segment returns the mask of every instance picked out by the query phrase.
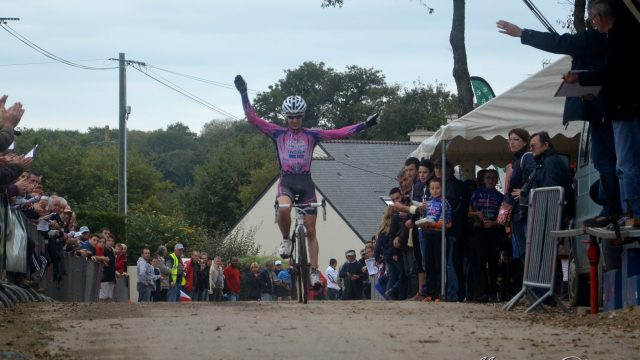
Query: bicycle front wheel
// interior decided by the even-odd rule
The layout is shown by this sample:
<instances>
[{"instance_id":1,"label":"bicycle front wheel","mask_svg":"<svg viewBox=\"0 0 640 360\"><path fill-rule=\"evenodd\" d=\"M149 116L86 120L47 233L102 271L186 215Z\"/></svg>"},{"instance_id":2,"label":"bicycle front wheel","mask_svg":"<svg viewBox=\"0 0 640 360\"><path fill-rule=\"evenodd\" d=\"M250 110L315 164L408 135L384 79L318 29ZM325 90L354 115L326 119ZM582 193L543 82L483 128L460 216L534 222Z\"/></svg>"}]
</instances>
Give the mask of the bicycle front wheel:
<instances>
[{"instance_id":1,"label":"bicycle front wheel","mask_svg":"<svg viewBox=\"0 0 640 360\"><path fill-rule=\"evenodd\" d=\"M296 232L298 263L298 265L300 270L297 282L298 287L299 301L305 304L308 302L308 297L310 273L310 267L307 250L307 241L305 231L303 227L299 226Z\"/></svg>"}]
</instances>

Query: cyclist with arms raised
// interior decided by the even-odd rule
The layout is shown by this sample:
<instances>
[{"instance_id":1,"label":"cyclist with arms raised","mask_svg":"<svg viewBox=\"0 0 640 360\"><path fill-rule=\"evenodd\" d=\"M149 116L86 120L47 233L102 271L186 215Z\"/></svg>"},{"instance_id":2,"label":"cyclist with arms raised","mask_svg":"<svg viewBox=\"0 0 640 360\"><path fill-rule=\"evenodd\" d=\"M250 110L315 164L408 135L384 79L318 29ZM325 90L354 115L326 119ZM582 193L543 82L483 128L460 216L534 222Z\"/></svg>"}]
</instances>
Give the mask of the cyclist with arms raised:
<instances>
[{"instance_id":1,"label":"cyclist with arms raised","mask_svg":"<svg viewBox=\"0 0 640 360\"><path fill-rule=\"evenodd\" d=\"M303 128L302 123L307 107L305 101L299 96L290 96L285 99L282 106L282 111L287 120L288 128L271 123L259 117L249 102L246 82L239 74L235 79L235 85L241 95L244 111L249 123L274 141L280 166L280 178L278 186L277 199L279 204L292 204L296 194L300 205L316 202L315 186L310 175L311 162L314 148L319 141L341 139L357 133L376 124L378 114L370 116L363 122L338 129L326 130L314 128ZM308 208L306 212L304 223L307 230L311 270L311 285L321 281L317 272L319 247L316 236L315 227L317 216L316 209ZM278 217L278 224L283 237L279 251L280 256L285 259L291 256L292 243L289 238L291 222L291 207L285 208L280 207Z\"/></svg>"}]
</instances>

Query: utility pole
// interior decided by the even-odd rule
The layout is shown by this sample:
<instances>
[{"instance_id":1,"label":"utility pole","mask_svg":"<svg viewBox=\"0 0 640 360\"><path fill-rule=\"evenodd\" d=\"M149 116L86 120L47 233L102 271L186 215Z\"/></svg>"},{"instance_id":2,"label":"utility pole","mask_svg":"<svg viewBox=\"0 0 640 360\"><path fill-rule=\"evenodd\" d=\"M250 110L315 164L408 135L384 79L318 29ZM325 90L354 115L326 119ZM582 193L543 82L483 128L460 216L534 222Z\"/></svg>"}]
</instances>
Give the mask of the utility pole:
<instances>
[{"instance_id":1,"label":"utility pole","mask_svg":"<svg viewBox=\"0 0 640 360\"><path fill-rule=\"evenodd\" d=\"M126 123L130 107L127 106L126 95L126 68L125 53L119 53L119 161L118 194L118 212L123 215L127 215L127 152L127 127Z\"/></svg>"},{"instance_id":2,"label":"utility pole","mask_svg":"<svg viewBox=\"0 0 640 360\"><path fill-rule=\"evenodd\" d=\"M131 107L127 105L126 94L126 66L133 65L143 67L147 65L143 62L129 60L125 60L125 53L119 53L119 59L110 58L109 60L119 61L119 167L118 190L118 212L123 215L127 215L127 124L126 124L131 111Z\"/></svg>"}]
</instances>

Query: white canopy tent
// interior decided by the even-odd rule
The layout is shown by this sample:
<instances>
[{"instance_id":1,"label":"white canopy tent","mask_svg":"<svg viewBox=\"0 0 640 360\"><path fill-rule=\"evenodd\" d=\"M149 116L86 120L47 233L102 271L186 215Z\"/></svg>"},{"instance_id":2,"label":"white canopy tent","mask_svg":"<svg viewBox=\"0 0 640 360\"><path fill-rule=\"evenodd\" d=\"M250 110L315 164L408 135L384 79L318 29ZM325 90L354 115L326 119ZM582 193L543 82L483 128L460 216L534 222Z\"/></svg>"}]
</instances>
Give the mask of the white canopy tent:
<instances>
[{"instance_id":1,"label":"white canopy tent","mask_svg":"<svg viewBox=\"0 0 640 360\"><path fill-rule=\"evenodd\" d=\"M475 165L486 167L490 165L504 166L513 158L508 148L507 138L509 130L522 127L531 133L546 131L550 134L554 146L558 152L569 155L572 160L576 159L579 146L579 136L584 124L580 122L570 122L568 128L562 125L564 98L554 96L561 82L562 75L570 69L570 57L565 56L511 89L460 118L442 127L433 135L422 142L409 156L420 158L437 159L448 159L453 163L467 169L475 169ZM441 236L442 245L441 262L441 296L445 297L446 271L446 231L444 227ZM442 192L446 194L446 184L443 184ZM442 149L446 149L443 156Z\"/></svg>"},{"instance_id":2,"label":"white canopy tent","mask_svg":"<svg viewBox=\"0 0 640 360\"><path fill-rule=\"evenodd\" d=\"M435 160L441 153L441 142L446 141L446 158L456 165L461 165L467 169L473 169L475 164L484 167L493 164L503 166L513 158L507 146L508 131L514 128L522 128L532 133L543 131L549 132L554 146L558 152L569 155L572 161L576 159L580 132L584 126L582 122L570 122L567 128L561 124L565 97L553 97L561 82L561 76L570 69L570 57L565 56L504 93L462 117L442 127L433 135L422 142L410 156Z\"/></svg>"}]
</instances>

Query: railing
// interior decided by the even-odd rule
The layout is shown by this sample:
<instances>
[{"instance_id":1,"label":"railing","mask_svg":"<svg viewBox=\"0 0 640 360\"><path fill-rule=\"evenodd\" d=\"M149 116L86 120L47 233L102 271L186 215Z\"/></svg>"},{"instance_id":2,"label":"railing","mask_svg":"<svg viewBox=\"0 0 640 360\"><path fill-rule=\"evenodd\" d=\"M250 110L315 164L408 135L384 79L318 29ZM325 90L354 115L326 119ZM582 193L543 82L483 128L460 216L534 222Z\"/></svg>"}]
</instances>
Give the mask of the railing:
<instances>
[{"instance_id":1,"label":"railing","mask_svg":"<svg viewBox=\"0 0 640 360\"><path fill-rule=\"evenodd\" d=\"M37 301L50 298L58 301L79 302L97 302L102 276L103 265L93 262L85 257L67 253L62 253L60 263L53 264L48 260L42 277L39 282L41 293L46 296L40 296L31 289L21 289L9 282L3 282L0 292L5 291L10 298L15 291L22 296L14 296L19 300L23 299ZM4 269L4 264L12 264L11 268L7 268L9 280L13 280L23 273L29 279L29 264L33 259L27 259L27 247L33 247L33 254L36 259L43 257L49 259L47 252L47 241L37 229L35 225L30 223L20 212L8 208L5 201L0 207L0 225L2 238L0 250L0 269ZM112 301L125 302L129 301L129 291L128 278L117 278ZM62 276L58 280L54 279L52 266L57 266ZM16 227L24 229L24 231L15 231ZM11 221L7 221L11 216L15 218ZM15 264L21 265L17 270Z\"/></svg>"},{"instance_id":2,"label":"railing","mask_svg":"<svg viewBox=\"0 0 640 360\"><path fill-rule=\"evenodd\" d=\"M551 232L560 229L564 199L564 189L560 187L546 187L532 190L528 212L528 220L526 240L526 254L522 290L505 305L503 309L510 310L525 297L530 304L525 313L529 312L537 307L548 298L553 299L566 313L566 309L554 292L557 250L558 246L556 238L550 235ZM541 291L545 292L540 295Z\"/></svg>"}]
</instances>

